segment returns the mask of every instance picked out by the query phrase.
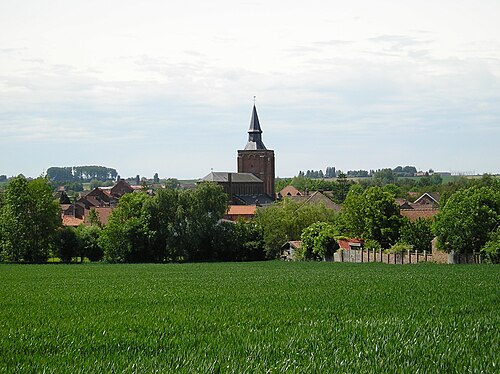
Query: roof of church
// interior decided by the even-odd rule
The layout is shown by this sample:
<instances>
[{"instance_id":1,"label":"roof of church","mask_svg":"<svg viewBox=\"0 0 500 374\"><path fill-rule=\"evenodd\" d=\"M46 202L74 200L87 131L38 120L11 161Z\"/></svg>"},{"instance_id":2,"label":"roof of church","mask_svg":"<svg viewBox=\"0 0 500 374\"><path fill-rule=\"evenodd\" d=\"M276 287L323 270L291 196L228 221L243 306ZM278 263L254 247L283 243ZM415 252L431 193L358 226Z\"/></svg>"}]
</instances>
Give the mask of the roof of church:
<instances>
[{"instance_id":1,"label":"roof of church","mask_svg":"<svg viewBox=\"0 0 500 374\"><path fill-rule=\"evenodd\" d=\"M262 140L262 135L261 137L262 132L255 105L253 107L251 120L250 123L250 127L248 132L249 136L248 141L244 149L247 150L267 150Z\"/></svg>"},{"instance_id":2,"label":"roof of church","mask_svg":"<svg viewBox=\"0 0 500 374\"><path fill-rule=\"evenodd\" d=\"M262 180L257 177L251 173L245 173L223 172L212 172L207 175L201 179L201 181L224 182L229 182L228 175L231 174L231 181L234 183L246 183L244 182L262 183Z\"/></svg>"}]
</instances>

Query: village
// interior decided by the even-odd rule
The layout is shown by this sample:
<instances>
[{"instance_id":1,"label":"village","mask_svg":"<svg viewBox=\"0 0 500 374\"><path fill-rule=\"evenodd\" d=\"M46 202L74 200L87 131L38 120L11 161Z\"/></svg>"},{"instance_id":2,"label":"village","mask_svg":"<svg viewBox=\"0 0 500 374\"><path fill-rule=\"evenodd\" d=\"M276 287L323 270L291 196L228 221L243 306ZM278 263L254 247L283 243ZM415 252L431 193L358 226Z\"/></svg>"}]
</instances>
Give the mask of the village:
<instances>
[{"instance_id":1,"label":"village","mask_svg":"<svg viewBox=\"0 0 500 374\"><path fill-rule=\"evenodd\" d=\"M267 149L262 140L262 131L255 104L251 116L247 145L237 153L237 172L222 172L212 171L195 183L184 185L178 184L176 188L193 189L198 183L211 182L220 186L228 198L226 211L220 221L230 222L249 221L253 220L258 210L265 210L277 203L282 203L286 200L296 205L298 210L313 205L322 207L338 215L342 209L342 203L335 198L332 191L324 190L300 190L289 184L275 192L275 155L273 150ZM92 190L79 192L77 196L71 199L66 193L62 185L58 190L56 196L60 204L62 224L67 227L76 227L94 224L93 220L97 219L102 227L106 226L112 213L119 205L120 200L125 194L145 193L152 197L159 190L166 188L165 184L158 183L157 176L152 180L143 179L139 185L139 176L133 184L126 180L120 179L110 186L93 188ZM346 262L367 262L374 261L392 263L413 263L428 261L448 263L463 262L481 262L479 253L472 252L469 256L450 256L436 248L436 237L426 246L427 250L406 248L404 253L388 253L383 255L382 248L364 248L364 237L343 237L336 240L337 253L324 256L324 260ZM409 191L406 198L394 197L393 202L396 206L401 217L412 223L422 220L429 222L440 212L440 192L413 192ZM293 255L301 245L301 240L288 240L283 242L279 257L286 260L298 259Z\"/></svg>"}]
</instances>

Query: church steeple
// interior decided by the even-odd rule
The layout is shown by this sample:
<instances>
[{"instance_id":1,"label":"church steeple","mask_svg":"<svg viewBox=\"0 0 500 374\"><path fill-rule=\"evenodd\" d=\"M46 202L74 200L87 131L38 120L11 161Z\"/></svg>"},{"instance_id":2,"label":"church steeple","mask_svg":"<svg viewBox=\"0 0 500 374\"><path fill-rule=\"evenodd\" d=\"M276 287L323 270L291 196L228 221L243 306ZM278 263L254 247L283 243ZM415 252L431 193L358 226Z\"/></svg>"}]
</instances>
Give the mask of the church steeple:
<instances>
[{"instance_id":1,"label":"church steeple","mask_svg":"<svg viewBox=\"0 0 500 374\"><path fill-rule=\"evenodd\" d=\"M250 125L248 133L249 134L248 141L244 149L245 150L267 150L262 140L262 135L261 137L262 132L259 121L256 108L254 103Z\"/></svg>"}]
</instances>

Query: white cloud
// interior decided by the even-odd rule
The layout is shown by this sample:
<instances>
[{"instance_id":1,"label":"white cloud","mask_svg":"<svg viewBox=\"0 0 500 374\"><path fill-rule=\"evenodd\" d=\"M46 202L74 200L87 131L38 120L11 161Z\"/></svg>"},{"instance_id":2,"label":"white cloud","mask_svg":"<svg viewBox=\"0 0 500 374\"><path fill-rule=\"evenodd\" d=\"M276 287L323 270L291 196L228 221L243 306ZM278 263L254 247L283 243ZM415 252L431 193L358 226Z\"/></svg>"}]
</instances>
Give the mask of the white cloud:
<instances>
[{"instance_id":1,"label":"white cloud","mask_svg":"<svg viewBox=\"0 0 500 374\"><path fill-rule=\"evenodd\" d=\"M463 162L470 169L500 172L497 163L482 155L481 148L463 146L468 141L488 145L499 136L500 68L500 29L495 15L500 13L500 4L486 0L479 5L468 1L416 2L314 1L306 5L299 1L234 3L229 1L168 3L161 1L132 2L128 1L40 2L4 0L0 8L0 159L31 144L57 160L68 158L68 149L61 144L78 144L80 149L94 150L94 159L79 151L79 158L97 163L117 162L113 166L134 175L142 167L157 170L161 175L196 176L211 168L234 166L235 149L244 144L252 97L256 94L266 145L279 151L277 168L280 175L292 175L299 169L317 168L330 159L346 168L374 168L391 165L406 157L434 166L460 168ZM11 173L35 163L34 170L51 166L52 158L39 157L1 166ZM161 160L173 156L180 162L168 165ZM489 155L499 160L499 151L489 151ZM298 150L299 158L287 149ZM115 154L106 155L106 147Z\"/></svg>"}]
</instances>

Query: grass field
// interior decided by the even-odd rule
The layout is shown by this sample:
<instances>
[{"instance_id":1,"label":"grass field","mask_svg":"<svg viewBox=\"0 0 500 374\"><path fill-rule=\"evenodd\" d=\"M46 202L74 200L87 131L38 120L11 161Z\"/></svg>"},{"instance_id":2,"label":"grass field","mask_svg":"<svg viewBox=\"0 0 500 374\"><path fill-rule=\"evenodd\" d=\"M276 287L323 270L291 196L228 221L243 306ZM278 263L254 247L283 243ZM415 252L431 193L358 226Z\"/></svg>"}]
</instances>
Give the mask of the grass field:
<instances>
[{"instance_id":1,"label":"grass field","mask_svg":"<svg viewBox=\"0 0 500 374\"><path fill-rule=\"evenodd\" d=\"M0 265L0 372L258 372L500 372L500 266L452 266L428 264L399 266L382 264L306 263L267 262L263 263L232 263L145 265Z\"/></svg>"}]
</instances>

